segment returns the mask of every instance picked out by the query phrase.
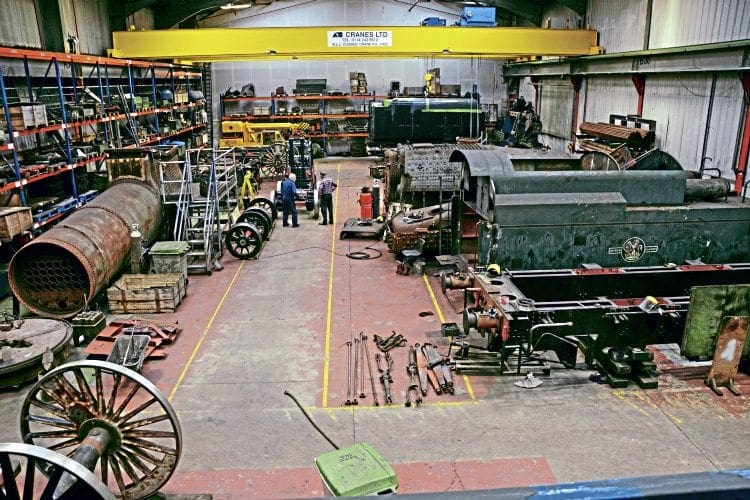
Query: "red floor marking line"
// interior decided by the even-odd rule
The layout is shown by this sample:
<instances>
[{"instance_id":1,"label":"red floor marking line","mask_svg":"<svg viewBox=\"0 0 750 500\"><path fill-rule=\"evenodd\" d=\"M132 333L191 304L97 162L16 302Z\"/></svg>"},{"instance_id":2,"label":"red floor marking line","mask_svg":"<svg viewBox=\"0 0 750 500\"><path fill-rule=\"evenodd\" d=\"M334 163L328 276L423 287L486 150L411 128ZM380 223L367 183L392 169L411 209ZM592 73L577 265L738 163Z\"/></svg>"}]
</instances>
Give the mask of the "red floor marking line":
<instances>
[{"instance_id":1,"label":"red floor marking line","mask_svg":"<svg viewBox=\"0 0 750 500\"><path fill-rule=\"evenodd\" d=\"M545 458L539 457L528 457L475 461L431 462L420 462L392 465L399 480L398 493L431 493L467 490L463 485L470 484L472 490L508 488L542 484L554 484L556 479ZM229 500L253 498L276 499L323 496L324 492L321 479L315 466L304 468L262 469L237 469L176 472L162 492L169 494L212 494L215 500Z\"/></svg>"}]
</instances>

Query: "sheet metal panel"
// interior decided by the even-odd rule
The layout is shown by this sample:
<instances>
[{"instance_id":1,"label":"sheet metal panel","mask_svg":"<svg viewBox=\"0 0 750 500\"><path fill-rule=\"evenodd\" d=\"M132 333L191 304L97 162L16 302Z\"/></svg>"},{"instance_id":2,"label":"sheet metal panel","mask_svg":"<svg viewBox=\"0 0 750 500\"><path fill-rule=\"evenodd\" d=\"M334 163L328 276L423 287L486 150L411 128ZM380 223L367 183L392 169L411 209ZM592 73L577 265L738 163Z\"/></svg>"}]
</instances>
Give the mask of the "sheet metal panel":
<instances>
[{"instance_id":1,"label":"sheet metal panel","mask_svg":"<svg viewBox=\"0 0 750 500\"><path fill-rule=\"evenodd\" d=\"M572 84L569 81L558 79L545 79L540 84L541 93L539 115L542 122L542 132L561 139L565 139L569 138L571 134L572 112L574 92Z\"/></svg>"},{"instance_id":2,"label":"sheet metal panel","mask_svg":"<svg viewBox=\"0 0 750 500\"><path fill-rule=\"evenodd\" d=\"M738 143L738 131L741 127L743 103L743 93L740 80L735 74L722 74L717 76L716 88L713 102L709 132L705 147L705 155L711 157L712 161L706 163L706 166L720 169L722 177L734 179L735 175L732 170L735 165L739 148Z\"/></svg>"},{"instance_id":3,"label":"sheet metal panel","mask_svg":"<svg viewBox=\"0 0 750 500\"><path fill-rule=\"evenodd\" d=\"M644 117L657 121L655 146L673 155L680 163L685 170L699 170L704 134L704 123L707 118L708 106L711 84L711 75L683 74L676 78L672 75L650 75L646 83L646 94L644 98Z\"/></svg>"},{"instance_id":4,"label":"sheet metal panel","mask_svg":"<svg viewBox=\"0 0 750 500\"><path fill-rule=\"evenodd\" d=\"M628 74L622 76L606 76L596 77L592 76L586 78L586 85L582 93L582 113L580 113L580 121L608 123L610 114L632 114L637 112L637 93Z\"/></svg>"},{"instance_id":5,"label":"sheet metal panel","mask_svg":"<svg viewBox=\"0 0 750 500\"><path fill-rule=\"evenodd\" d=\"M750 38L750 0L715 0L708 2L704 0L653 0L652 18L649 49L740 40Z\"/></svg>"},{"instance_id":6,"label":"sheet metal panel","mask_svg":"<svg viewBox=\"0 0 750 500\"><path fill-rule=\"evenodd\" d=\"M588 1L587 20L588 24L599 32L599 44L606 48L607 53L624 52L644 49L643 43L646 24L647 0L620 0L616 1Z\"/></svg>"},{"instance_id":7,"label":"sheet metal panel","mask_svg":"<svg viewBox=\"0 0 750 500\"><path fill-rule=\"evenodd\" d=\"M59 3L62 26L64 32L62 38L66 39L68 34L77 36L79 40L79 52L89 54L105 54L107 49L111 46L111 34L107 4L104 0L89 1L85 0L60 0Z\"/></svg>"},{"instance_id":8,"label":"sheet metal panel","mask_svg":"<svg viewBox=\"0 0 750 500\"><path fill-rule=\"evenodd\" d=\"M35 6L35 0L16 0L11 8L5 5L0 16L0 45L13 46L20 46L30 48L41 48L41 43L37 22Z\"/></svg>"}]
</instances>

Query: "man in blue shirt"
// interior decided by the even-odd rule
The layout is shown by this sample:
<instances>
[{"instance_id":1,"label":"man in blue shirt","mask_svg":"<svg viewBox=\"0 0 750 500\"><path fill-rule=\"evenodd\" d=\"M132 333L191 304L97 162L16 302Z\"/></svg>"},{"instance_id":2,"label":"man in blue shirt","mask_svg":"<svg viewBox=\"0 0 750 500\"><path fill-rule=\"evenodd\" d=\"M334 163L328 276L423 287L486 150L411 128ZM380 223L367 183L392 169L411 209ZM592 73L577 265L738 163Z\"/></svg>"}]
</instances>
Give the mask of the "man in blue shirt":
<instances>
[{"instance_id":1,"label":"man in blue shirt","mask_svg":"<svg viewBox=\"0 0 750 500\"><path fill-rule=\"evenodd\" d=\"M286 227L289 225L288 220L290 213L292 217L292 227L294 228L299 226L298 221L298 216L295 203L297 191L296 190L296 175L291 173L283 180L281 188L283 219L283 226Z\"/></svg>"}]
</instances>

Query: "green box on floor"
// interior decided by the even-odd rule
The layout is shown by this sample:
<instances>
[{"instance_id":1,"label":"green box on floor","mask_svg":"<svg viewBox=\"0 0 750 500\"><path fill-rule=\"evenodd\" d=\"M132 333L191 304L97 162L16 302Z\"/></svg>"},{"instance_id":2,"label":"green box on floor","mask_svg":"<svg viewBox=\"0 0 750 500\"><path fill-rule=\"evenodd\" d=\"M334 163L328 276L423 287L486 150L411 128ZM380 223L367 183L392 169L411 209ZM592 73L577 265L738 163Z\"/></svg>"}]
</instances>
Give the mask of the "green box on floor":
<instances>
[{"instance_id":1,"label":"green box on floor","mask_svg":"<svg viewBox=\"0 0 750 500\"><path fill-rule=\"evenodd\" d=\"M151 272L158 274L182 274L187 277L187 253L189 249L189 244L184 241L162 241L154 244L149 250L149 255L151 259Z\"/></svg>"},{"instance_id":2,"label":"green box on floor","mask_svg":"<svg viewBox=\"0 0 750 500\"><path fill-rule=\"evenodd\" d=\"M356 496L390 494L396 493L399 481L389 463L374 449L366 443L360 443L348 447L326 453L316 458L315 463L328 493L334 496Z\"/></svg>"}]
</instances>

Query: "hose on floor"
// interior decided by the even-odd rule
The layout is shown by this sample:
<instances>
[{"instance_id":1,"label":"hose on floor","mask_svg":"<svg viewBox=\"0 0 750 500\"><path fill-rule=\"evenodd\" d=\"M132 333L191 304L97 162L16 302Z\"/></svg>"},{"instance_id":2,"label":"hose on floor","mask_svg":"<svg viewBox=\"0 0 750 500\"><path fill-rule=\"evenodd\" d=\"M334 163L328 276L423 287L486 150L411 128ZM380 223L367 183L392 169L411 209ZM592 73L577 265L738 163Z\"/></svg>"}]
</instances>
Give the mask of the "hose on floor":
<instances>
[{"instance_id":1,"label":"hose on floor","mask_svg":"<svg viewBox=\"0 0 750 500\"><path fill-rule=\"evenodd\" d=\"M338 445L331 440L315 422L314 422L309 414L299 402L296 397L286 390L285 389L284 394L291 398L314 428L337 450L340 449Z\"/></svg>"},{"instance_id":2,"label":"hose on floor","mask_svg":"<svg viewBox=\"0 0 750 500\"><path fill-rule=\"evenodd\" d=\"M368 246L361 250L345 254L348 258L358 260L367 260L376 259L382 256L382 251L376 248ZM371 250L378 253L375 254L371 254L365 251L367 250Z\"/></svg>"}]
</instances>

